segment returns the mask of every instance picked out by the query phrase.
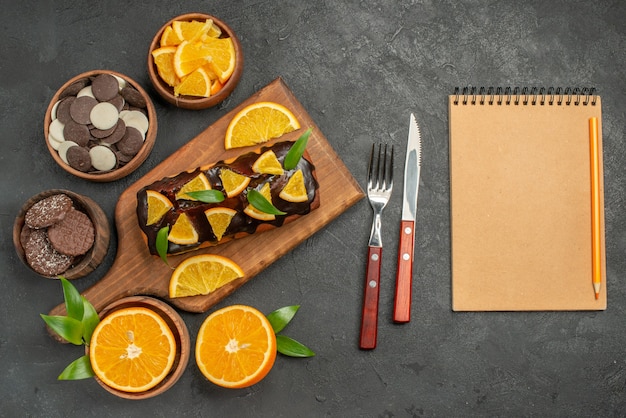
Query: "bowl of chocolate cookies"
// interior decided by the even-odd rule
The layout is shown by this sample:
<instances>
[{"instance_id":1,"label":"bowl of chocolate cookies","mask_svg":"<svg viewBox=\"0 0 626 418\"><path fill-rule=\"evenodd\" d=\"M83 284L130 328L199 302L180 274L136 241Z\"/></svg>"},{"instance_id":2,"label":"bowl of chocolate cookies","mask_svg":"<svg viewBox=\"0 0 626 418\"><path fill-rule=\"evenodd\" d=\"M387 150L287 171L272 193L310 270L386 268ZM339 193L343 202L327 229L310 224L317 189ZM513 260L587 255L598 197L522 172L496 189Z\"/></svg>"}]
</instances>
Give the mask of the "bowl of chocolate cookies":
<instances>
[{"instance_id":1,"label":"bowl of chocolate cookies","mask_svg":"<svg viewBox=\"0 0 626 418\"><path fill-rule=\"evenodd\" d=\"M50 189L42 192L28 199L19 212L15 220L13 231L13 240L18 256L29 269L44 277L55 278L62 276L68 279L74 279L83 277L95 270L105 257L108 249L110 238L110 228L106 216L97 203L90 198L65 189Z\"/></svg>"},{"instance_id":2,"label":"bowl of chocolate cookies","mask_svg":"<svg viewBox=\"0 0 626 418\"><path fill-rule=\"evenodd\" d=\"M44 125L44 134L47 146L54 160L66 171L78 177L97 182L107 182L117 180L131 173L143 163L150 153L155 143L157 131L157 117L153 104L148 95L139 84L127 76L113 71L103 70L92 70L78 75L67 81L54 95L45 114Z\"/></svg>"}]
</instances>

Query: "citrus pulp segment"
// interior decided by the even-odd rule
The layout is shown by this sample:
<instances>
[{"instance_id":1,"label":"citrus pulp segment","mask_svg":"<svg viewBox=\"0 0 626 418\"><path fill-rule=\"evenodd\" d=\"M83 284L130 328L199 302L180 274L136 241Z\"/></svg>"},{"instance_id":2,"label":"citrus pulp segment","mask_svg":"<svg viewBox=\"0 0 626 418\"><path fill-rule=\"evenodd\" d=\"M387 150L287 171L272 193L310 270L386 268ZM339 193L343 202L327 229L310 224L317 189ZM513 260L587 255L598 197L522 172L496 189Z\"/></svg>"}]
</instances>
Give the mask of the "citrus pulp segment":
<instances>
[{"instance_id":1,"label":"citrus pulp segment","mask_svg":"<svg viewBox=\"0 0 626 418\"><path fill-rule=\"evenodd\" d=\"M170 86L176 86L180 81L174 69L173 61L176 50L176 46L166 46L153 50L152 54L159 76Z\"/></svg>"},{"instance_id":2,"label":"citrus pulp segment","mask_svg":"<svg viewBox=\"0 0 626 418\"><path fill-rule=\"evenodd\" d=\"M174 206L171 202L167 197L160 193L152 190L147 190L147 219L146 224L151 225L156 223Z\"/></svg>"},{"instance_id":3,"label":"citrus pulp segment","mask_svg":"<svg viewBox=\"0 0 626 418\"><path fill-rule=\"evenodd\" d=\"M204 212L208 221L211 226L212 230L218 241L220 241L227 229L230 224L232 219L237 213L237 211L233 209L224 207L216 207L208 209Z\"/></svg>"},{"instance_id":4,"label":"citrus pulp segment","mask_svg":"<svg viewBox=\"0 0 626 418\"><path fill-rule=\"evenodd\" d=\"M289 179L287 183L284 187L279 194L279 197L286 201L293 202L304 202L308 200L308 197L303 175L302 170L297 170Z\"/></svg>"},{"instance_id":5,"label":"citrus pulp segment","mask_svg":"<svg viewBox=\"0 0 626 418\"><path fill-rule=\"evenodd\" d=\"M206 295L228 283L236 279L244 276L244 273L237 263L225 257L212 254L201 254L187 259L177 266L170 279L169 291L170 298L200 295Z\"/></svg>"},{"instance_id":6,"label":"citrus pulp segment","mask_svg":"<svg viewBox=\"0 0 626 418\"><path fill-rule=\"evenodd\" d=\"M231 170L225 168L220 170L219 176L222 182L222 186L228 197L233 197L241 193L247 187L251 180L250 178L241 174L235 172Z\"/></svg>"},{"instance_id":7,"label":"citrus pulp segment","mask_svg":"<svg viewBox=\"0 0 626 418\"><path fill-rule=\"evenodd\" d=\"M168 236L168 240L176 244L183 245L187 245L194 244L198 242L199 237L197 232L186 213L181 213L178 217L171 229Z\"/></svg>"},{"instance_id":8,"label":"citrus pulp segment","mask_svg":"<svg viewBox=\"0 0 626 418\"><path fill-rule=\"evenodd\" d=\"M184 184L181 188L176 194L176 199L197 200L196 199L186 194L188 192L201 191L206 190L210 190L211 186L209 181L205 174L201 172L195 177L188 182Z\"/></svg>"},{"instance_id":9,"label":"citrus pulp segment","mask_svg":"<svg viewBox=\"0 0 626 418\"><path fill-rule=\"evenodd\" d=\"M280 162L277 158L275 153L271 150L269 150L260 155L260 157L256 160L252 166L252 170L256 173L263 174L272 174L281 175L285 172Z\"/></svg>"},{"instance_id":10,"label":"citrus pulp segment","mask_svg":"<svg viewBox=\"0 0 626 418\"><path fill-rule=\"evenodd\" d=\"M184 95L203 97L211 97L211 92L212 82L209 75L203 67L199 67L186 76L184 78L180 83L174 86L174 92L175 96Z\"/></svg>"},{"instance_id":11,"label":"citrus pulp segment","mask_svg":"<svg viewBox=\"0 0 626 418\"><path fill-rule=\"evenodd\" d=\"M257 102L245 107L236 114L228 125L225 137L225 148L228 149L255 145L264 142L300 128L300 124L294 114L287 108L280 104L272 102Z\"/></svg>"},{"instance_id":12,"label":"citrus pulp segment","mask_svg":"<svg viewBox=\"0 0 626 418\"><path fill-rule=\"evenodd\" d=\"M257 209L252 204L248 204L244 209L244 213L253 218L260 220L266 221L270 221L275 219L275 215L264 212ZM264 198L270 203L272 203L271 192L271 188L269 182L263 185L259 191Z\"/></svg>"},{"instance_id":13,"label":"citrus pulp segment","mask_svg":"<svg viewBox=\"0 0 626 418\"><path fill-rule=\"evenodd\" d=\"M259 382L269 373L276 359L276 338L270 323L264 315L255 308L242 305L234 305L216 311L207 317L201 326L196 342L195 355L197 365L204 376L212 382L220 386L230 388L244 388Z\"/></svg>"},{"instance_id":14,"label":"citrus pulp segment","mask_svg":"<svg viewBox=\"0 0 626 418\"><path fill-rule=\"evenodd\" d=\"M172 368L176 355L176 343L173 333L163 318L153 311L142 307L132 307L117 310L104 317L93 332L89 349L89 358L95 374L102 382L111 387L126 392L143 392L156 386L165 378Z\"/></svg>"}]
</instances>

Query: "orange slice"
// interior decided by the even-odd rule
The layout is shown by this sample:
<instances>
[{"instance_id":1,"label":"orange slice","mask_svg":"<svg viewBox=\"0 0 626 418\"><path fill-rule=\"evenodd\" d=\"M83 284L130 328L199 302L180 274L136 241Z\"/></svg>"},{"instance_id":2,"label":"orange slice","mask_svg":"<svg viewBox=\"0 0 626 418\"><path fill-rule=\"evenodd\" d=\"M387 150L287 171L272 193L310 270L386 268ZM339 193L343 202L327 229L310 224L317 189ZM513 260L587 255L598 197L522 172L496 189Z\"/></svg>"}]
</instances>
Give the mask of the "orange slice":
<instances>
[{"instance_id":1,"label":"orange slice","mask_svg":"<svg viewBox=\"0 0 626 418\"><path fill-rule=\"evenodd\" d=\"M244 213L253 218L260 220L266 221L270 221L275 219L275 215L266 213L259 210L249 203L244 209ZM272 203L271 194L271 190L269 182L265 183L259 191L268 201L268 202Z\"/></svg>"},{"instance_id":2,"label":"orange slice","mask_svg":"<svg viewBox=\"0 0 626 418\"><path fill-rule=\"evenodd\" d=\"M256 160L252 166L253 172L261 174L270 174L281 175L285 172L281 164L278 160L275 154L272 150L269 150L260 155L260 157Z\"/></svg>"},{"instance_id":3,"label":"orange slice","mask_svg":"<svg viewBox=\"0 0 626 418\"><path fill-rule=\"evenodd\" d=\"M213 24L212 18L205 21L198 21L194 20L190 21L174 21L171 26L174 32L178 38L184 41L195 41L199 40L208 33L211 28Z\"/></svg>"},{"instance_id":4,"label":"orange slice","mask_svg":"<svg viewBox=\"0 0 626 418\"><path fill-rule=\"evenodd\" d=\"M169 290L169 296L172 298L208 294L228 283L236 279L244 276L243 270L233 261L225 257L213 254L201 254L187 259L177 266L170 279Z\"/></svg>"},{"instance_id":5,"label":"orange slice","mask_svg":"<svg viewBox=\"0 0 626 418\"><path fill-rule=\"evenodd\" d=\"M201 172L195 177L184 185L176 194L176 199L198 200L186 194L188 192L201 191L206 190L210 190L211 186L209 181L205 174Z\"/></svg>"},{"instance_id":6,"label":"orange slice","mask_svg":"<svg viewBox=\"0 0 626 418\"><path fill-rule=\"evenodd\" d=\"M219 176L222 181L222 185L228 197L233 197L241 193L247 187L251 180L250 178L241 174L235 172L231 170L223 168L220 172Z\"/></svg>"},{"instance_id":7,"label":"orange slice","mask_svg":"<svg viewBox=\"0 0 626 418\"><path fill-rule=\"evenodd\" d=\"M173 207L172 203L167 197L160 193L152 190L147 190L147 221L146 225L151 225L156 223L161 220L164 215Z\"/></svg>"},{"instance_id":8,"label":"orange slice","mask_svg":"<svg viewBox=\"0 0 626 418\"><path fill-rule=\"evenodd\" d=\"M157 71L162 80L172 87L180 83L180 80L176 74L173 63L174 56L177 48L174 46L166 46L153 50L152 54L155 64L157 67Z\"/></svg>"},{"instance_id":9,"label":"orange slice","mask_svg":"<svg viewBox=\"0 0 626 418\"><path fill-rule=\"evenodd\" d=\"M298 169L290 178L285 186L279 194L279 197L286 201L293 202L304 202L308 200L307 192L302 171Z\"/></svg>"},{"instance_id":10,"label":"orange slice","mask_svg":"<svg viewBox=\"0 0 626 418\"><path fill-rule=\"evenodd\" d=\"M201 326L196 340L195 357L199 369L208 380L220 386L230 388L244 388L259 382L269 373L276 359L276 338L270 323L264 315L255 308L242 305L233 305L216 311L207 317Z\"/></svg>"},{"instance_id":11,"label":"orange slice","mask_svg":"<svg viewBox=\"0 0 626 418\"><path fill-rule=\"evenodd\" d=\"M200 97L210 97L212 83L209 76L202 66L200 67L184 77L178 85L174 86L174 96L184 95Z\"/></svg>"},{"instance_id":12,"label":"orange slice","mask_svg":"<svg viewBox=\"0 0 626 418\"><path fill-rule=\"evenodd\" d=\"M220 82L224 84L230 77L234 71L236 61L234 44L231 38L220 38L206 37L202 43L202 49L209 58L209 63L217 75Z\"/></svg>"},{"instance_id":13,"label":"orange slice","mask_svg":"<svg viewBox=\"0 0 626 418\"><path fill-rule=\"evenodd\" d=\"M231 222L233 217L237 214L236 210L224 207L216 207L207 209L204 213L208 221L211 226L212 230L218 241L220 241L227 229Z\"/></svg>"},{"instance_id":14,"label":"orange slice","mask_svg":"<svg viewBox=\"0 0 626 418\"><path fill-rule=\"evenodd\" d=\"M168 238L169 241L177 244L184 245L194 244L198 242L198 234L186 213L181 213L172 227L169 233Z\"/></svg>"},{"instance_id":15,"label":"orange slice","mask_svg":"<svg viewBox=\"0 0 626 418\"><path fill-rule=\"evenodd\" d=\"M223 85L218 79L214 79L212 84L210 94L213 95L217 94L221 89L222 89Z\"/></svg>"},{"instance_id":16,"label":"orange slice","mask_svg":"<svg viewBox=\"0 0 626 418\"><path fill-rule=\"evenodd\" d=\"M213 37L217 38L221 36L222 35L222 31L220 27L215 24L215 22L212 22L211 26L208 31L206 35L202 38L209 37Z\"/></svg>"},{"instance_id":17,"label":"orange slice","mask_svg":"<svg viewBox=\"0 0 626 418\"><path fill-rule=\"evenodd\" d=\"M177 48L174 58L173 64L176 73L179 78L182 78L187 75L208 63L209 59L204 51L200 42L183 41Z\"/></svg>"},{"instance_id":18,"label":"orange slice","mask_svg":"<svg viewBox=\"0 0 626 418\"><path fill-rule=\"evenodd\" d=\"M160 47L169 46L175 46L180 44L184 39L179 38L175 31L173 30L172 26L167 26L162 34L160 41Z\"/></svg>"},{"instance_id":19,"label":"orange slice","mask_svg":"<svg viewBox=\"0 0 626 418\"><path fill-rule=\"evenodd\" d=\"M153 311L143 307L131 307L117 310L106 316L96 327L92 335L89 350L89 358L95 375L108 386L126 392L143 392L156 386L165 378L171 369L176 356L176 343L172 332L163 318Z\"/></svg>"},{"instance_id":20,"label":"orange slice","mask_svg":"<svg viewBox=\"0 0 626 418\"><path fill-rule=\"evenodd\" d=\"M286 107L277 103L271 102L258 102L247 106L237 113L230 122L227 129L225 137L225 148L228 149L255 145L264 142L300 128L300 125L294 114Z\"/></svg>"}]
</instances>

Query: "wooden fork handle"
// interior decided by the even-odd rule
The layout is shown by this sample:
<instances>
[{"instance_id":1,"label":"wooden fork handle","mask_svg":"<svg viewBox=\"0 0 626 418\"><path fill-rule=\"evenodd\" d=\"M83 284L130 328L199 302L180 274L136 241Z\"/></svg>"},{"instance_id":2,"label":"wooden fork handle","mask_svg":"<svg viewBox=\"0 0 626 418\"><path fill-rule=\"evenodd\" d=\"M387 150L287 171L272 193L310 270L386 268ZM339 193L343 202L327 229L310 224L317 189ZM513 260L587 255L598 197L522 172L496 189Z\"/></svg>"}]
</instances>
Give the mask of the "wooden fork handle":
<instances>
[{"instance_id":1,"label":"wooden fork handle","mask_svg":"<svg viewBox=\"0 0 626 418\"><path fill-rule=\"evenodd\" d=\"M394 302L393 321L399 323L405 323L410 321L411 300L412 290L412 271L414 248L414 229L415 221L402 220L401 225L396 278L396 285Z\"/></svg>"},{"instance_id":2,"label":"wooden fork handle","mask_svg":"<svg viewBox=\"0 0 626 418\"><path fill-rule=\"evenodd\" d=\"M362 349L373 349L376 347L379 297L380 272L382 257L382 247L368 246L368 252L365 285L363 304L359 347Z\"/></svg>"}]
</instances>

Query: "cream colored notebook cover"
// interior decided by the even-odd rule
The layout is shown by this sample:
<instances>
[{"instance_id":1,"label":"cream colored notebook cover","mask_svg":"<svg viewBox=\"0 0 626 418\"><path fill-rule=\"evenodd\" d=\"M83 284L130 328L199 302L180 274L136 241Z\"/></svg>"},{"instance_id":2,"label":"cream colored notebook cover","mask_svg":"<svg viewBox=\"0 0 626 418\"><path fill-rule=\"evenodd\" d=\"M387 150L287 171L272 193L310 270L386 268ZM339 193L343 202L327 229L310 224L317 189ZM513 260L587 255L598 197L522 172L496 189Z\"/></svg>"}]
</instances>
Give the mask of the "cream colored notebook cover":
<instances>
[{"instance_id":1,"label":"cream colored notebook cover","mask_svg":"<svg viewBox=\"0 0 626 418\"><path fill-rule=\"evenodd\" d=\"M452 310L460 311L605 310L607 303L606 289L601 124L601 99L597 95L567 91L561 95L551 91L538 90L532 94L517 94L509 92L467 92L449 96L452 282ZM592 276L591 172L589 121L590 117L597 117L599 126L601 221L601 257L602 281L599 299L595 297Z\"/></svg>"}]
</instances>

